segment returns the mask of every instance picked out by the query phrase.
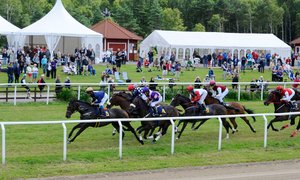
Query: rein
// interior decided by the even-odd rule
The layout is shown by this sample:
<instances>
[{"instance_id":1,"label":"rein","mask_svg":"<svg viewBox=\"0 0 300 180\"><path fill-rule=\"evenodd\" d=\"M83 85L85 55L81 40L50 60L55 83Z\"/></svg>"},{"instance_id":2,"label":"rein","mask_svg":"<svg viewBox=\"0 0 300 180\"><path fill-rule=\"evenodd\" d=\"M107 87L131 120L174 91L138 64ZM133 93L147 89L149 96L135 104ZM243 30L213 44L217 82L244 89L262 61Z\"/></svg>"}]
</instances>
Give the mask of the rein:
<instances>
[{"instance_id":1,"label":"rein","mask_svg":"<svg viewBox=\"0 0 300 180\"><path fill-rule=\"evenodd\" d=\"M285 104L283 104L274 111L276 112L285 106Z\"/></svg>"}]
</instances>

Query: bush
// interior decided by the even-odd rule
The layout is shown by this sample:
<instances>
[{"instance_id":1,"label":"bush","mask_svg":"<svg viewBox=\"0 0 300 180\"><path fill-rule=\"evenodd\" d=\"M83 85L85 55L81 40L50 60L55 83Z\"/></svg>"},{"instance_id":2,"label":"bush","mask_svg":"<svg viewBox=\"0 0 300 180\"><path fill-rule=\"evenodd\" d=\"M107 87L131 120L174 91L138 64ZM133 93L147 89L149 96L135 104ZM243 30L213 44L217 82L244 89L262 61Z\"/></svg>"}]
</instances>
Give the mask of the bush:
<instances>
[{"instance_id":1,"label":"bush","mask_svg":"<svg viewBox=\"0 0 300 180\"><path fill-rule=\"evenodd\" d=\"M261 92L258 91L254 92L247 92L241 91L240 98L242 100L260 100L261 98ZM226 99L235 100L239 99L238 98L238 91L233 91L231 89L226 97ZM264 98L268 96L268 92L266 91L265 90L263 96Z\"/></svg>"},{"instance_id":2,"label":"bush","mask_svg":"<svg viewBox=\"0 0 300 180\"><path fill-rule=\"evenodd\" d=\"M71 88L72 89L64 88L63 88L61 92L57 94L57 99L59 100L68 102L73 99L77 99L77 91L75 91ZM89 101L89 96L83 91L81 91L80 96L80 100L85 101Z\"/></svg>"}]
</instances>

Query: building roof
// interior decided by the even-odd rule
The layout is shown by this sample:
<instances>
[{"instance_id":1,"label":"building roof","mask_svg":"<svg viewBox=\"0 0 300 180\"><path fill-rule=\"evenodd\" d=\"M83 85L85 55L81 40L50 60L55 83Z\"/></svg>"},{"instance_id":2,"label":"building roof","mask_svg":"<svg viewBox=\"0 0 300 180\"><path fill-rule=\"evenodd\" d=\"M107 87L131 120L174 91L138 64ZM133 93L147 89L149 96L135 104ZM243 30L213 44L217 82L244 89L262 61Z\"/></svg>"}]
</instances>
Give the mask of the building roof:
<instances>
[{"instance_id":1,"label":"building roof","mask_svg":"<svg viewBox=\"0 0 300 180\"><path fill-rule=\"evenodd\" d=\"M135 34L120 26L111 20L110 19L106 19L104 20L99 22L91 27L91 29L102 34L103 34L104 38L109 39L121 39L138 40L142 40L143 38Z\"/></svg>"},{"instance_id":2,"label":"building roof","mask_svg":"<svg viewBox=\"0 0 300 180\"><path fill-rule=\"evenodd\" d=\"M290 44L300 44L300 37L297 38L290 42Z\"/></svg>"},{"instance_id":3,"label":"building roof","mask_svg":"<svg viewBox=\"0 0 300 180\"><path fill-rule=\"evenodd\" d=\"M1 16L0 17L0 34L5 35L7 35L15 33L19 31L20 29L14 25L9 22Z\"/></svg>"}]
</instances>

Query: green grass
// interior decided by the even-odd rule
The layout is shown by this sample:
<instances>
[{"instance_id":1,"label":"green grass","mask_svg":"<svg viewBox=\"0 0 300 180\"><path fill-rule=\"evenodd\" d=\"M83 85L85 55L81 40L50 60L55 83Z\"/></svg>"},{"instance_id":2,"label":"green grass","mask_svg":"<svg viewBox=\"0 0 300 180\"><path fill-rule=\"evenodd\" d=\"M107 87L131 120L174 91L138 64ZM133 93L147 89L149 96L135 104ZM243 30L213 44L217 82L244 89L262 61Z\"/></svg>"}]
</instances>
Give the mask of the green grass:
<instances>
[{"instance_id":1,"label":"green grass","mask_svg":"<svg viewBox=\"0 0 300 180\"><path fill-rule=\"evenodd\" d=\"M239 132L233 135L227 140L223 139L221 152L217 150L218 136L218 120L207 121L198 131L192 132L189 125L180 140L176 140L175 145L175 155L170 155L171 132L169 128L168 133L155 144L147 141L144 146L139 144L131 133L127 132L123 142L123 159L119 161L118 154L118 136L111 136L112 126L108 126L101 128L89 128L72 143L67 146L67 162L62 162L63 148L63 130L61 125L26 125L6 126L6 165L0 165L0 179L11 179L68 175L90 174L90 173L144 170L177 167L197 166L249 162L281 160L295 159L300 158L299 149L300 148L299 137L291 138L289 136L294 127L278 132L269 131L268 142L268 149L263 148L263 118L258 116L256 124L251 119L250 121L258 133L252 133L246 124L240 119L237 120ZM49 106L44 103L17 103L17 107L10 103L0 103L0 121L4 122L17 121L46 121L64 120L67 104L62 102L50 102ZM262 101L246 101L241 103L248 108L252 109L257 113L262 113L273 112L273 106L263 106ZM161 74L161 72L145 72L136 74L134 65L126 65L127 76L137 82L144 75L149 79L157 74ZM194 81L194 77L199 74L202 78L207 72L205 68L197 71L186 71L182 73L181 82L186 81ZM72 82L100 82L99 72L105 66L97 66L98 75L95 77L71 76ZM254 78L258 78L261 74L254 72L247 72L241 75L242 81L248 81ZM0 77L1 82L5 82L6 75L1 72ZM68 133L75 124L67 124ZM79 119L79 113L73 115L71 119ZM270 78L270 72L264 73L265 79ZM220 78L222 72L216 69L215 72ZM279 127L287 122L274 124ZM133 126L138 127L139 123L134 123ZM46 82L54 82L54 80L49 80ZM223 128L223 136L225 135Z\"/></svg>"}]
</instances>

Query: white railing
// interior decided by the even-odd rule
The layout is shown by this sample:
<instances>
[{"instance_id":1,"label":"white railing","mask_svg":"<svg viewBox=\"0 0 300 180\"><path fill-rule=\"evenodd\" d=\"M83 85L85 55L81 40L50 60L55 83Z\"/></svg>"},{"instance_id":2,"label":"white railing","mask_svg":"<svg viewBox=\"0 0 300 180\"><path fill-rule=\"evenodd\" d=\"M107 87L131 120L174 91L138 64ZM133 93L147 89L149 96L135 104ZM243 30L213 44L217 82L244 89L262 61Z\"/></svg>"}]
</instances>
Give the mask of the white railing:
<instances>
[{"instance_id":1,"label":"white railing","mask_svg":"<svg viewBox=\"0 0 300 180\"><path fill-rule=\"evenodd\" d=\"M74 120L52 121L41 121L19 122L0 122L0 124L2 131L2 164L5 164L6 155L5 154L6 150L5 125L34 125L57 124L62 124L63 130L63 160L65 161L67 158L67 129L65 125L67 123L79 123L86 122L84 123L95 122L116 122L120 125L119 132L119 158L122 159L122 122L131 121L131 122L136 121L142 121L165 120L170 120L172 126L171 145L171 154L174 154L175 138L175 125L174 120L183 120L198 119L217 118L219 121L219 129L218 146L218 150L221 150L222 144L222 123L221 118L239 117L262 116L264 120L264 143L263 147L266 148L267 146L267 127L268 123L267 116L273 116L296 115L300 115L300 112L295 112L291 113L279 113L273 114L275 113L253 114L227 115L203 116L199 116L177 117L169 117L151 118L135 119L131 118L125 119L106 119L100 120L102 119L86 120Z\"/></svg>"},{"instance_id":2,"label":"white railing","mask_svg":"<svg viewBox=\"0 0 300 180\"><path fill-rule=\"evenodd\" d=\"M109 85L114 85L119 86L121 85L126 86L130 84L142 84L138 82L138 83L133 82L131 83L100 83L102 84L96 83L71 83L70 85L73 87L77 87L78 96L78 100L80 100L80 96L81 88L91 86L96 87L107 86L107 91L109 95L111 90ZM163 99L163 101L165 101L166 93L166 87L173 84L174 85L179 85L183 86L192 85L196 84L193 82L177 82L173 83L165 82L157 82L153 83L147 83L148 85L153 84L157 84L163 87L162 93ZM281 85L284 87L294 84L299 84L300 86L300 83L290 82L262 82L261 85L262 85L260 90L261 92L261 100L263 100L264 96L264 89L265 85ZM22 87L22 84L14 83L10 84L0 84L0 88L2 87L6 87L11 86L9 87L14 87L14 105L16 105L17 101L17 97L18 87L20 87L23 91L25 87ZM237 84L238 86L237 90L238 94L238 101L240 101L241 91L241 85L246 85L250 86L251 82L240 82L236 83L228 82L218 82L218 84L222 84L227 85ZM46 104L48 104L49 103L50 91L51 86L54 87L58 85L64 86L66 84L62 83L45 83L39 85L45 85L47 88L46 93ZM38 83L27 83L26 85L30 87L37 87ZM197 83L202 85L206 85L209 83Z\"/></svg>"}]
</instances>

